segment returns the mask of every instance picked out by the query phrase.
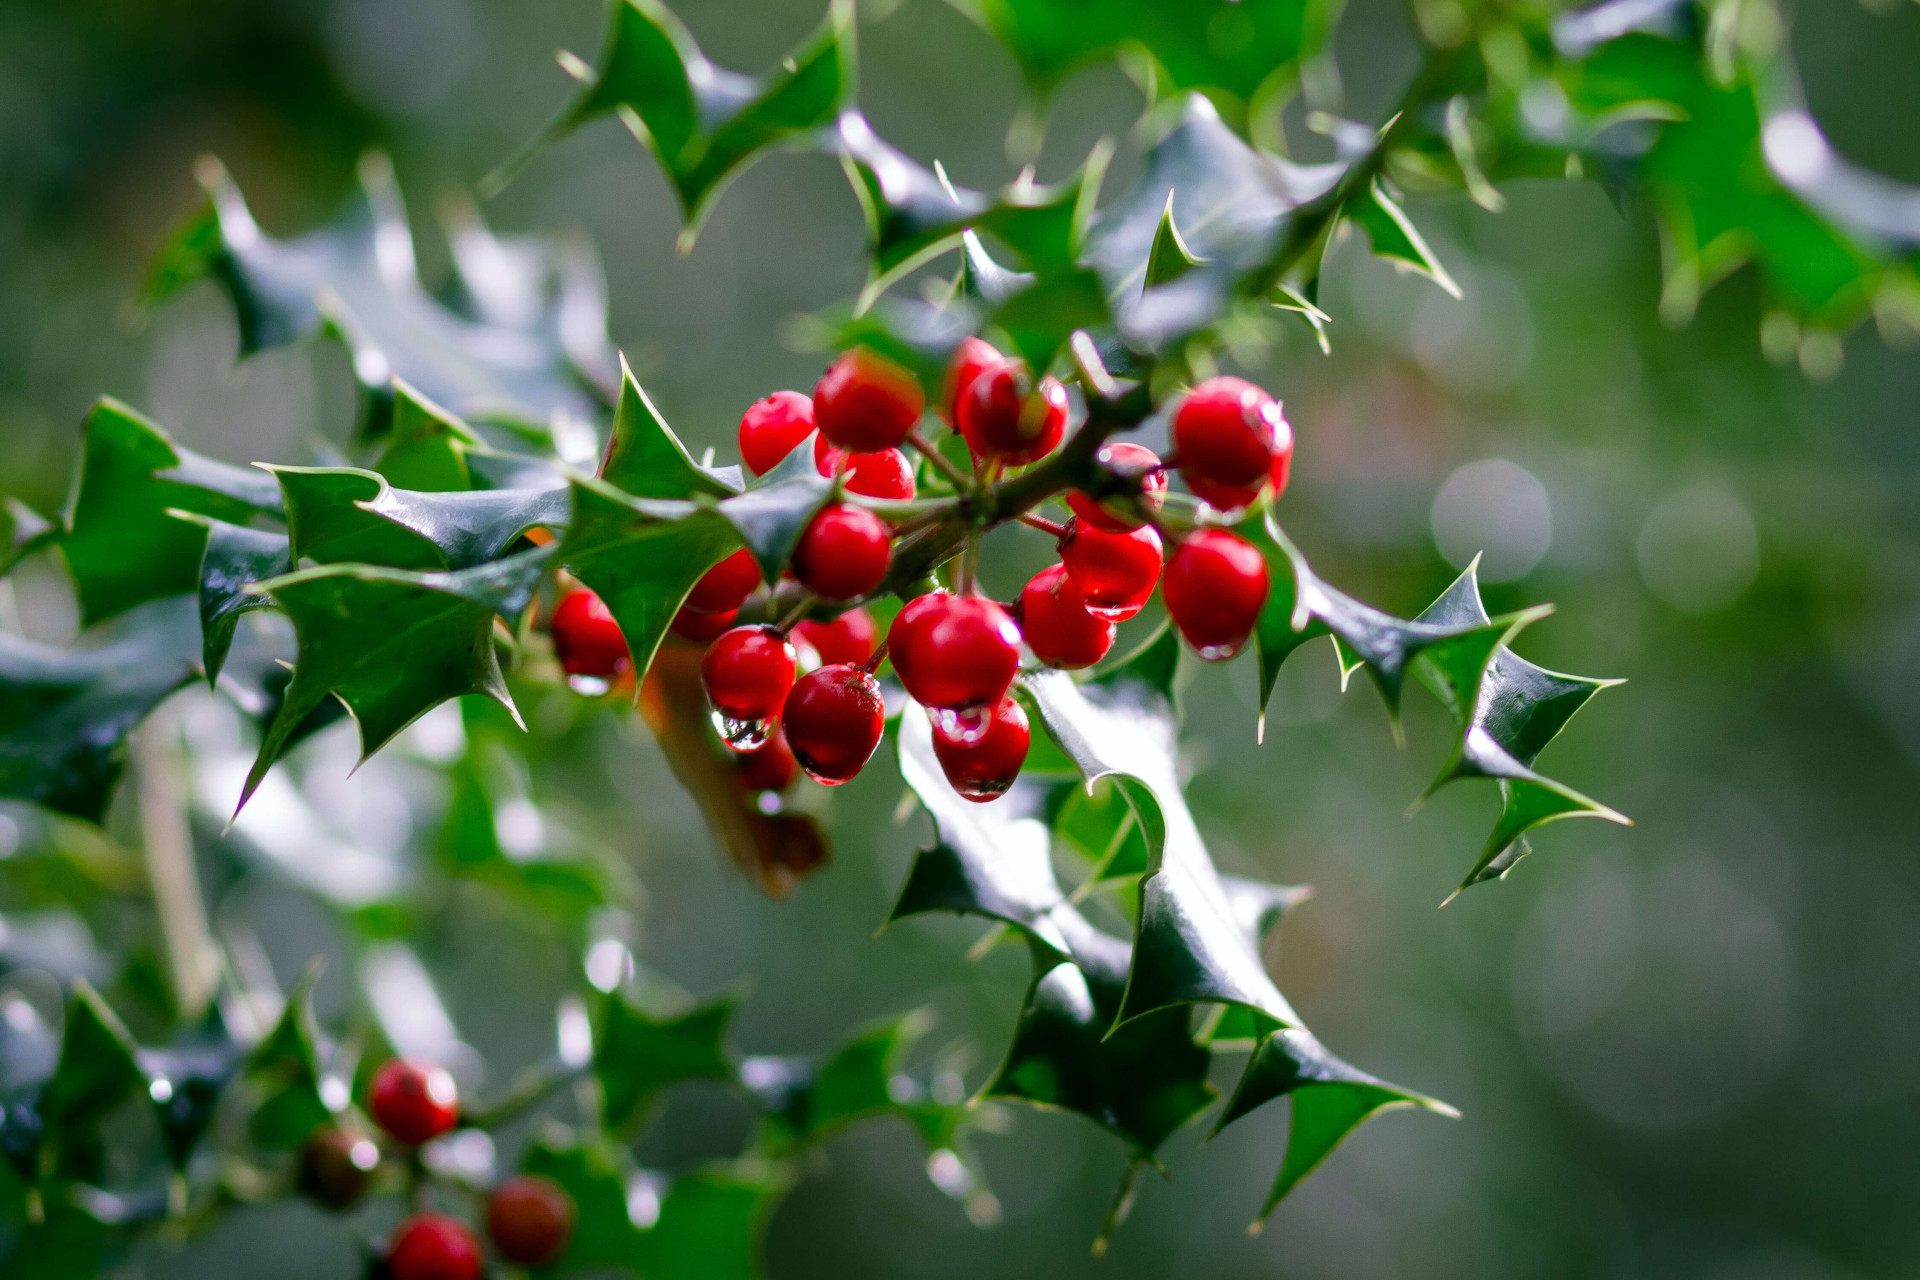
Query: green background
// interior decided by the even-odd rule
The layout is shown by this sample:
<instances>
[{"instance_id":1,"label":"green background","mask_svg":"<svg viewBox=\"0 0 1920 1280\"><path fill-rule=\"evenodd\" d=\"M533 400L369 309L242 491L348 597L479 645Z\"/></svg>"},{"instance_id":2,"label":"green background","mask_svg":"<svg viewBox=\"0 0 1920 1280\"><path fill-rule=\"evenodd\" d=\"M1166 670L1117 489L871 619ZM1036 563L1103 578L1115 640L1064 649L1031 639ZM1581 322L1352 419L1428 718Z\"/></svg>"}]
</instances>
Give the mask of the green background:
<instances>
[{"instance_id":1,"label":"green background","mask_svg":"<svg viewBox=\"0 0 1920 1280\"><path fill-rule=\"evenodd\" d=\"M1519 647L1548 666L1631 680L1596 701L1544 764L1639 823L1549 828L1513 877L1435 912L1484 834L1492 792L1459 787L1403 819L1446 747L1444 717L1416 695L1402 752L1362 682L1341 697L1330 654L1288 666L1264 747L1254 747L1252 664L1204 672L1188 692L1193 804L1223 871L1318 887L1284 931L1278 977L1322 1039L1357 1065L1460 1106L1462 1122L1399 1115L1366 1127L1249 1239L1285 1130L1275 1107L1202 1147L1198 1126L1176 1138L1104 1261L1086 1253L1123 1161L1119 1146L1076 1118L1026 1111L978 1145L1006 1220L983 1233L926 1182L919 1143L901 1127L867 1126L836 1140L771 1222L770 1276L1758 1277L1768 1280L1907 1275L1920 1251L1920 886L1911 803L1920 759L1919 365L1863 329L1837 378L1817 386L1761 357L1759 292L1748 273L1709 293L1690 328L1660 326L1658 245L1647 208L1616 209L1594 184L1512 186L1505 215L1415 196L1408 206L1467 293L1460 303L1347 245L1335 254L1320 300L1336 318L1330 359L1299 335L1249 371L1284 398L1300 444L1283 518L1323 577L1404 617L1452 578L1443 549L1524 567L1539 533L1473 496L1472 478L1538 497L1514 471L1458 468L1505 458L1545 490L1551 541L1524 578L1488 587L1490 606L1560 605ZM305 460L349 427L353 397L342 354L324 345L271 351L235 369L231 309L204 287L136 327L127 311L149 253L193 203L192 158L221 155L269 231L293 233L326 216L369 145L393 153L429 283L446 271L430 211L514 150L569 94L552 50L594 54L603 17L595 0L126 0L0 1L0 489L48 512L61 503L85 406L104 391L146 410L191 447L226 460ZM928 1002L943 1015L934 1041L971 1040L970 1087L1003 1045L1029 968L1012 948L963 962L977 925L913 922L874 937L925 823L894 820L901 784L886 761L834 797L835 862L785 903L769 903L723 864L638 723L609 715L567 734L537 734L534 793L633 864L645 889L627 934L641 963L701 995L750 976L738 1037L749 1053L827 1048L867 1018ZM841 173L819 157L774 156L739 180L682 258L671 190L619 125L605 121L543 155L487 211L499 228L587 231L607 263L613 337L683 437L727 452L738 411L767 389L810 384L820 360L789 348L790 320L860 286L860 220ZM978 188L1011 176L1000 145L1019 98L1011 59L945 3L863 8L861 100L882 135ZM1920 177L1920 6L1805 0L1791 30L1813 111L1843 154L1906 181ZM461 1036L484 1052L496 1090L550 1043L552 1000L576 980L551 943L479 899L454 904L419 941ZM154 1277L355 1274L352 1221L290 1208L241 1214L184 1253L150 1244L136 1263ZM204 873L229 910L247 914L283 984L340 941L331 917L286 878L208 851ZM1137 172L1138 91L1109 67L1065 86L1039 171L1061 177L1103 133L1123 140L1109 192ZM1400 8L1372 0L1351 5L1337 42L1350 115L1376 120L1417 57ZM685 3L678 10L722 66L766 66L819 21L812 4ZM737 1102L696 1086L679 1094L640 1155L668 1170L734 1151L749 1119ZM42 639L67 634L73 611L46 568L28 567L7 621ZM1004 597L1047 555L1044 540L1014 528L988 558L988 586ZM0 929L0 983L33 995L59 963ZM379 807L337 779L345 763L318 743L306 789L356 812ZM321 989L322 1013L344 1000L337 966ZM1299 155L1319 155L1294 111Z\"/></svg>"}]
</instances>

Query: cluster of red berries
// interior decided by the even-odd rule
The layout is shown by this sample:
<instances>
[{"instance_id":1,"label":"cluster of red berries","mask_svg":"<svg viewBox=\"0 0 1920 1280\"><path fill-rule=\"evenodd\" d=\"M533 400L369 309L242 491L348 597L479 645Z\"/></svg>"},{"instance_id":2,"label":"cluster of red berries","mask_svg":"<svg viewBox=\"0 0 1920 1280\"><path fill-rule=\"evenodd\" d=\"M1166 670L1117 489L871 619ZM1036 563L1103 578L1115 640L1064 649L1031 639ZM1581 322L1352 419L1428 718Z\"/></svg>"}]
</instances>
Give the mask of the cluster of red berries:
<instances>
[{"instance_id":1,"label":"cluster of red berries","mask_svg":"<svg viewBox=\"0 0 1920 1280\"><path fill-rule=\"evenodd\" d=\"M790 627L736 624L741 607L760 584L760 570L747 550L736 552L699 579L672 625L676 635L708 644L701 674L719 733L736 754L747 786L783 790L801 769L825 785L845 783L862 769L880 742L886 712L874 670L883 656L934 722L936 753L957 792L983 802L1005 792L1018 774L1030 741L1026 714L1010 694L1023 641L1041 663L1066 670L1091 666L1107 656L1118 624L1142 611L1158 585L1173 624L1200 657L1220 661L1244 649L1269 591L1265 560L1256 547L1221 528L1172 533L1172 557L1165 556L1159 514L1175 467L1196 497L1216 511L1235 512L1285 489L1292 452L1291 431L1276 399L1245 380L1218 376L1187 393L1172 418L1173 456L1165 460L1138 443L1108 442L1096 454L1097 479L1065 495L1074 516L1057 530L1060 562L1036 574L1010 607L970 593L929 592L907 602L878 651L876 624L859 604L887 579L894 531L868 507L836 499L817 513L801 534L788 571L816 600L852 606L832 621L802 621ZM815 466L853 495L904 500L915 494L914 464L902 446L930 449L916 430L927 405L920 384L907 369L859 347L834 361L809 395L781 390L753 404L739 423L739 449L749 470L764 475L812 436ZM968 444L978 476L1035 463L1061 446L1071 413L1066 387L975 337L956 349L948 370L942 416ZM551 624L556 652L569 674L617 676L628 661L618 628L599 599L583 589L562 600Z\"/></svg>"},{"instance_id":2,"label":"cluster of red berries","mask_svg":"<svg viewBox=\"0 0 1920 1280\"><path fill-rule=\"evenodd\" d=\"M576 1212L572 1197L554 1181L535 1174L507 1178L488 1197L485 1213L487 1236L500 1259L525 1267L539 1267L559 1257L570 1241ZM456 1128L460 1115L456 1086L446 1070L430 1065L395 1058L383 1064L372 1079L368 1100L368 1114L392 1142L409 1151ZM459 1218L425 1210L411 1215L394 1230L384 1253L384 1273L389 1280L478 1280L484 1269L483 1248L477 1234ZM348 1209L365 1193L380 1163L380 1149L370 1138L331 1125L315 1132L302 1149L301 1178L307 1192L329 1208Z\"/></svg>"}]
</instances>

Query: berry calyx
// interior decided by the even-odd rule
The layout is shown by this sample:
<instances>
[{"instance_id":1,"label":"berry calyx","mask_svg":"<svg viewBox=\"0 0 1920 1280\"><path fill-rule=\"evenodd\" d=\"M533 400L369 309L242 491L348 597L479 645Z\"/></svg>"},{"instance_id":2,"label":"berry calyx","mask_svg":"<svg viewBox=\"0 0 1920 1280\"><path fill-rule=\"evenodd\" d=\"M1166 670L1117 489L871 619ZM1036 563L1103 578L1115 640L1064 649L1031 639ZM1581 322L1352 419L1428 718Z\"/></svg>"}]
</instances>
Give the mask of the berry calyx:
<instances>
[{"instance_id":1,"label":"berry calyx","mask_svg":"<svg viewBox=\"0 0 1920 1280\"><path fill-rule=\"evenodd\" d=\"M738 446L744 464L754 475L762 475L773 469L815 430L813 401L807 396L797 391L783 390L774 392L751 405L742 416L738 430Z\"/></svg>"},{"instance_id":2,"label":"berry calyx","mask_svg":"<svg viewBox=\"0 0 1920 1280\"><path fill-rule=\"evenodd\" d=\"M931 593L910 601L897 615L889 630L889 652L893 666L910 695L926 707L958 711L992 708L1005 695L1018 669L1020 632L999 604L981 597Z\"/></svg>"},{"instance_id":3,"label":"berry calyx","mask_svg":"<svg viewBox=\"0 0 1920 1280\"><path fill-rule=\"evenodd\" d=\"M828 505L816 514L803 532L792 557L792 572L797 580L814 593L829 600L852 600L866 595L878 586L887 573L891 558L891 530L885 522L864 507L844 503Z\"/></svg>"},{"instance_id":4,"label":"berry calyx","mask_svg":"<svg viewBox=\"0 0 1920 1280\"><path fill-rule=\"evenodd\" d=\"M1257 548L1235 535L1222 530L1201 530L1184 539L1167 566L1163 594L1166 609L1183 638L1204 660L1217 661L1234 657L1248 641L1268 595L1269 581L1265 559Z\"/></svg>"},{"instance_id":5,"label":"berry calyx","mask_svg":"<svg viewBox=\"0 0 1920 1280\"><path fill-rule=\"evenodd\" d=\"M767 743L757 751L737 753L733 756L738 777L745 788L752 792L785 791L797 780L799 765L786 740L784 726L777 725Z\"/></svg>"},{"instance_id":6,"label":"berry calyx","mask_svg":"<svg viewBox=\"0 0 1920 1280\"><path fill-rule=\"evenodd\" d=\"M989 343L979 338L968 336L958 343L950 359L946 375L943 402L946 421L957 429L960 402L980 374L1006 363L1008 359Z\"/></svg>"},{"instance_id":7,"label":"berry calyx","mask_svg":"<svg viewBox=\"0 0 1920 1280\"><path fill-rule=\"evenodd\" d=\"M950 784L959 795L973 802L986 802L1001 796L1015 783L1031 743L1027 713L1014 698L1005 695L991 713L983 730L971 739L948 736L936 720L932 741L934 752Z\"/></svg>"},{"instance_id":8,"label":"berry calyx","mask_svg":"<svg viewBox=\"0 0 1920 1280\"><path fill-rule=\"evenodd\" d=\"M576 1210L572 1197L551 1179L536 1175L520 1175L503 1182L489 1197L487 1209L487 1232L500 1257L523 1266L536 1267L555 1259L566 1246L573 1228Z\"/></svg>"},{"instance_id":9,"label":"berry calyx","mask_svg":"<svg viewBox=\"0 0 1920 1280\"><path fill-rule=\"evenodd\" d=\"M713 642L702 659L702 680L722 735L735 749L754 750L766 743L771 721L779 712L795 681L796 653L779 629L769 626L743 626L726 631Z\"/></svg>"},{"instance_id":10,"label":"berry calyx","mask_svg":"<svg viewBox=\"0 0 1920 1280\"><path fill-rule=\"evenodd\" d=\"M391 1237L386 1256L386 1271L391 1280L479 1280L483 1266L480 1244L471 1230L458 1220L436 1213L419 1213L405 1220Z\"/></svg>"},{"instance_id":11,"label":"berry calyx","mask_svg":"<svg viewBox=\"0 0 1920 1280\"><path fill-rule=\"evenodd\" d=\"M1157 469L1161 459L1150 449L1127 441L1104 444L1096 454L1096 463L1104 470L1118 476L1139 477L1141 503L1156 511L1162 506L1168 484L1165 472ZM1110 532L1127 532L1139 527L1140 522L1110 510L1088 494L1076 491L1067 494L1066 501L1077 517L1091 527Z\"/></svg>"},{"instance_id":12,"label":"berry calyx","mask_svg":"<svg viewBox=\"0 0 1920 1280\"><path fill-rule=\"evenodd\" d=\"M830 478L840 474L845 490L854 494L886 500L911 500L917 493L913 462L903 450L896 448L854 454L832 447L823 436L816 436L814 450L816 467L820 474Z\"/></svg>"},{"instance_id":13,"label":"berry calyx","mask_svg":"<svg viewBox=\"0 0 1920 1280\"><path fill-rule=\"evenodd\" d=\"M669 625L672 632L681 638L699 643L704 643L712 640L734 626L739 611L735 609L720 613L704 613L684 607L676 613Z\"/></svg>"},{"instance_id":14,"label":"berry calyx","mask_svg":"<svg viewBox=\"0 0 1920 1280\"><path fill-rule=\"evenodd\" d=\"M370 1139L337 1127L327 1126L316 1130L303 1144L300 1154L299 1177L301 1188L309 1197L327 1208L338 1210L350 1207L364 1194L380 1161L379 1146Z\"/></svg>"},{"instance_id":15,"label":"berry calyx","mask_svg":"<svg viewBox=\"0 0 1920 1280\"><path fill-rule=\"evenodd\" d=\"M556 607L549 628L557 659L566 674L599 678L612 678L624 672L630 664L628 647L615 619L599 596L590 590L580 589L567 594Z\"/></svg>"},{"instance_id":16,"label":"berry calyx","mask_svg":"<svg viewBox=\"0 0 1920 1280\"><path fill-rule=\"evenodd\" d=\"M684 602L685 608L704 613L722 613L737 609L761 582L761 572L758 563L746 548L741 548L712 567L697 581Z\"/></svg>"},{"instance_id":17,"label":"berry calyx","mask_svg":"<svg viewBox=\"0 0 1920 1280\"><path fill-rule=\"evenodd\" d=\"M1029 647L1041 662L1055 668L1072 670L1093 666L1107 654L1115 640L1115 622L1088 612L1084 598L1060 563L1041 570L1023 587L1019 603L1019 625Z\"/></svg>"},{"instance_id":18,"label":"berry calyx","mask_svg":"<svg viewBox=\"0 0 1920 1280\"><path fill-rule=\"evenodd\" d=\"M980 371L957 401L956 426L977 455L999 458L1010 465L1025 465L1045 456L1060 444L1067 423L1068 403L1065 387L1053 376L1042 377L1035 386L1022 363L1003 361Z\"/></svg>"},{"instance_id":19,"label":"berry calyx","mask_svg":"<svg viewBox=\"0 0 1920 1280\"><path fill-rule=\"evenodd\" d=\"M792 633L796 642L810 647L817 656L821 665L839 663L863 666L871 659L878 636L877 626L864 606L848 610L831 621L803 620L795 626Z\"/></svg>"},{"instance_id":20,"label":"berry calyx","mask_svg":"<svg viewBox=\"0 0 1920 1280\"><path fill-rule=\"evenodd\" d=\"M1200 382L1187 396L1173 417L1172 436L1183 474L1219 486L1257 488L1269 482L1274 452L1284 446L1291 449L1291 434L1278 401L1256 385L1235 377L1215 377Z\"/></svg>"},{"instance_id":21,"label":"berry calyx","mask_svg":"<svg viewBox=\"0 0 1920 1280\"><path fill-rule=\"evenodd\" d=\"M1069 521L1058 545L1065 570L1079 590L1089 612L1109 620L1124 621L1139 613L1151 596L1163 567L1163 551L1158 533L1149 525L1124 533L1109 532L1084 524L1078 518Z\"/></svg>"},{"instance_id":22,"label":"berry calyx","mask_svg":"<svg viewBox=\"0 0 1920 1280\"><path fill-rule=\"evenodd\" d=\"M856 452L870 452L900 446L917 422L924 408L924 394L915 376L900 365L868 349L857 347L839 357L826 371L814 388L813 399L816 425L830 444Z\"/></svg>"},{"instance_id":23,"label":"berry calyx","mask_svg":"<svg viewBox=\"0 0 1920 1280\"><path fill-rule=\"evenodd\" d=\"M369 1111L375 1122L398 1142L417 1146L454 1128L459 1116L457 1089L450 1073L438 1066L393 1058L382 1065L374 1075L369 1092Z\"/></svg>"},{"instance_id":24,"label":"berry calyx","mask_svg":"<svg viewBox=\"0 0 1920 1280\"><path fill-rule=\"evenodd\" d=\"M861 667L845 664L829 664L797 680L786 701L782 716L788 744L802 768L816 781L829 786L843 784L856 776L875 752L884 730L885 707L878 681Z\"/></svg>"}]
</instances>

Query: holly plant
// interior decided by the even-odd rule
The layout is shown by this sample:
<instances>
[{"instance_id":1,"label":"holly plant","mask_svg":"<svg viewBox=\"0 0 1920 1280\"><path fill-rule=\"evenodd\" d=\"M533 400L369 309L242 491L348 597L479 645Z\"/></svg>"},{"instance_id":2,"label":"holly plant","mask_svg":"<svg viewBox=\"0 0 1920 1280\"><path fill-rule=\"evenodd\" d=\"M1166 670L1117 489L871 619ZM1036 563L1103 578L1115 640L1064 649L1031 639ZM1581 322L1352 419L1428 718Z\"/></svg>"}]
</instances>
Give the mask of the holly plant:
<instances>
[{"instance_id":1,"label":"holly plant","mask_svg":"<svg viewBox=\"0 0 1920 1280\"><path fill-rule=\"evenodd\" d=\"M21 1280L98 1275L148 1233L179 1240L249 1205L300 1196L333 1210L390 1200L366 1259L394 1280L468 1280L495 1266L548 1275L756 1276L759 1230L820 1142L850 1123L901 1120L926 1144L929 1176L983 1226L997 1215L969 1137L1030 1105L1074 1113L1116 1137L1127 1155L1112 1214L1083 1228L1103 1248L1168 1138L1205 1117L1212 1133L1286 1097L1291 1129L1244 1208L1258 1222L1368 1117L1400 1108L1453 1116L1449 1105L1342 1060L1307 1028L1267 971L1267 939L1309 891L1221 875L1182 790L1180 689L1204 664L1253 663L1262 703L1296 652L1335 650L1326 679L1366 672L1395 728L1410 685L1436 695L1456 729L1433 783L1491 782L1499 814L1454 893L1511 874L1545 823L1622 815L1540 770L1543 751L1606 680L1547 671L1515 650L1544 607L1490 616L1470 568L1417 617L1398 618L1323 581L1286 528L1289 467L1316 432L1226 361L1339 336L1317 290L1328 249L1357 234L1424 288L1458 289L1415 221L1422 194L1454 190L1497 212L1512 181L1592 179L1657 211L1667 261L1662 311L1683 322L1703 289L1748 262L1764 281L1766 350L1825 374L1853 325L1915 326L1915 197L1835 156L1800 103L1771 0L1624 0L1565 10L1547 0L1414 0L1425 57L1385 120L1344 120L1325 103L1338 0L969 0L963 7L1007 46L1028 86L1009 149L1033 153L1055 88L1085 64L1117 60L1143 87L1145 164L1130 190L1105 192L1106 143L1052 185L1025 168L997 191L968 190L881 139L857 107L854 5L834 0L816 33L760 75L715 66L660 0L613 0L598 61L562 55L579 92L554 123L484 186L536 177L541 149L612 115L650 152L679 199L687 246L734 176L776 147L823 155L846 171L866 218L868 278L857 298L800 326L824 348L811 390L740 387L739 463L694 456L607 340L598 266L579 245L497 236L469 217L452 228L453 281L437 295L418 281L390 168L376 158L335 220L289 239L263 231L223 169L202 164L206 201L153 264L146 304L211 281L237 315L242 355L315 337L344 343L361 397L349 453L237 465L196 454L133 406L102 399L85 418L72 500L57 514L8 506L6 566L52 555L70 581L82 631L65 646L0 633L0 792L36 873L6 890L10 912L55 902L87 913L126 947L67 988L60 1032L24 1004L0 1022L0 1259ZM886 927L935 912L979 918L988 943L1023 943L1033 972L1009 1040L971 1089L915 1011L867 1026L845 1044L743 1056L729 1031L742 991L693 998L646 972L607 924L636 900L631 868L531 803L523 732L637 711L746 880L781 897L828 858L825 789L895 766L927 820ZM550 1060L481 1092L414 948L433 897L334 834L324 804L349 761L316 748L357 732L359 761L436 781L431 871L539 924L577 972ZM339 924L355 994L323 1021L310 976L282 993L236 923L210 929L195 855L273 862ZM730 1088L756 1117L737 1157L664 1176L634 1155L665 1094L692 1080ZM1011 601L982 592L986 535L1010 524L1058 551ZM1326 159L1290 159L1279 113L1303 93ZM224 747L182 726L225 715ZM1221 1103L1218 1059L1239 1072Z\"/></svg>"}]
</instances>

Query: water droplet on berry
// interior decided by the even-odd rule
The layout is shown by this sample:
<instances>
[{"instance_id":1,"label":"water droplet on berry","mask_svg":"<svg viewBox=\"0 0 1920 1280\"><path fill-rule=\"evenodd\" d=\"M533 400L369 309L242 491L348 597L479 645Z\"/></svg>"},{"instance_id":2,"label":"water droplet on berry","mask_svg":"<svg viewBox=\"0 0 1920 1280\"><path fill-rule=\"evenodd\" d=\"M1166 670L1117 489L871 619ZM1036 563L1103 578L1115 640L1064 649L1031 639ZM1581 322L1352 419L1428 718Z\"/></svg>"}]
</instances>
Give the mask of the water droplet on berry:
<instances>
[{"instance_id":1,"label":"water droplet on berry","mask_svg":"<svg viewBox=\"0 0 1920 1280\"><path fill-rule=\"evenodd\" d=\"M610 681L604 678L588 675L575 674L567 676L567 685L573 693L586 697L603 697L611 687Z\"/></svg>"},{"instance_id":2,"label":"water droplet on berry","mask_svg":"<svg viewBox=\"0 0 1920 1280\"><path fill-rule=\"evenodd\" d=\"M983 740L992 727L992 709L988 707L975 707L961 710L935 709L932 715L933 725L936 732L957 743L972 746Z\"/></svg>"},{"instance_id":3,"label":"water droplet on berry","mask_svg":"<svg viewBox=\"0 0 1920 1280\"><path fill-rule=\"evenodd\" d=\"M1211 662L1228 660L1236 656L1242 650L1243 644L1221 644L1223 645L1201 646L1196 652L1202 660Z\"/></svg>"},{"instance_id":4,"label":"water droplet on berry","mask_svg":"<svg viewBox=\"0 0 1920 1280\"><path fill-rule=\"evenodd\" d=\"M1109 621L1118 622L1130 620L1141 611L1144 601L1137 604L1103 605L1097 604L1091 600L1085 600L1084 605L1086 612L1093 616Z\"/></svg>"},{"instance_id":5,"label":"water droplet on berry","mask_svg":"<svg viewBox=\"0 0 1920 1280\"><path fill-rule=\"evenodd\" d=\"M724 742L735 751L744 752L756 751L767 745L771 737L773 725L772 719L733 719L716 710L711 713L714 727Z\"/></svg>"},{"instance_id":6,"label":"water droplet on berry","mask_svg":"<svg viewBox=\"0 0 1920 1280\"><path fill-rule=\"evenodd\" d=\"M1010 777L1004 779L969 781L954 786L957 793L968 799L976 801L986 801L998 798L1009 790L1015 779Z\"/></svg>"}]
</instances>

